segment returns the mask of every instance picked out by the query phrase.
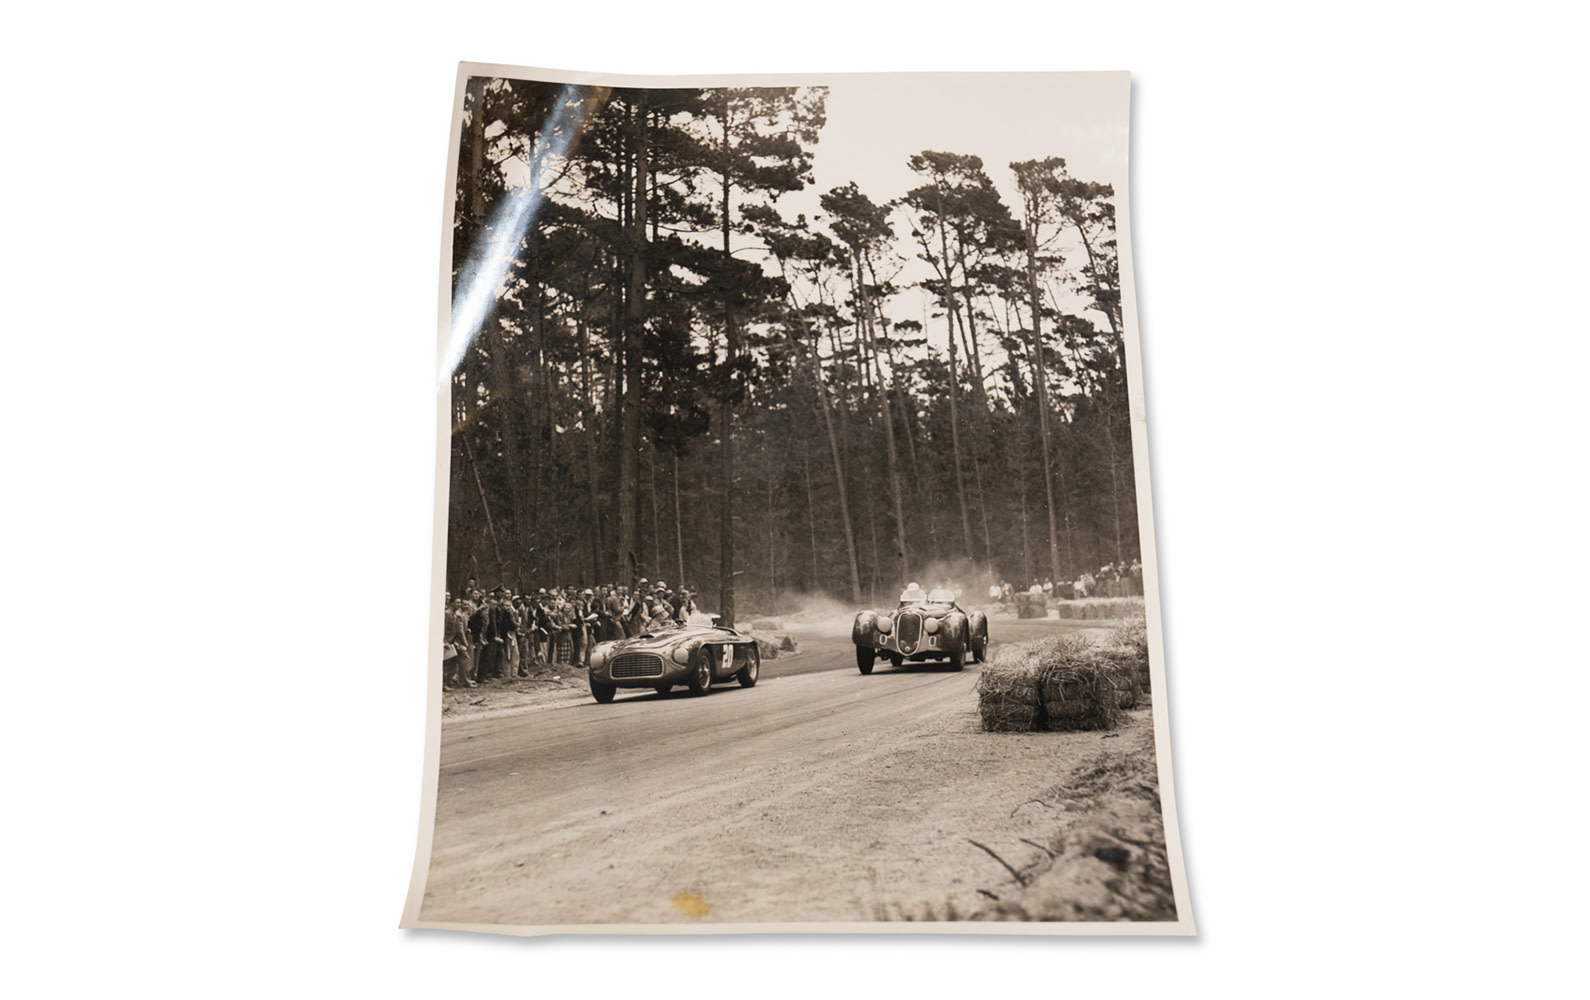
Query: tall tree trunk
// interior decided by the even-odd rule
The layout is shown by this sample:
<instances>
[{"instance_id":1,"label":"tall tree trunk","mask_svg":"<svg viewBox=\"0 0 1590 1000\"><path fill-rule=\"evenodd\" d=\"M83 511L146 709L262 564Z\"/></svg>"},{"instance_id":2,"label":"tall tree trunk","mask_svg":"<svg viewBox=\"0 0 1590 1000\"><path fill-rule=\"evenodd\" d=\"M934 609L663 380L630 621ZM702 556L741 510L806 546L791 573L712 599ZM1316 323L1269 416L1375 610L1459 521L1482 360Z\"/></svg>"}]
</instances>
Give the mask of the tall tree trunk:
<instances>
[{"instance_id":1,"label":"tall tree trunk","mask_svg":"<svg viewBox=\"0 0 1590 1000\"><path fill-rule=\"evenodd\" d=\"M890 365L890 377L887 384L892 389L894 404L898 406L906 444L907 469L919 469L912 430L913 419L908 396L901 379L899 366L895 357L892 342L892 332L888 319L884 314L880 303L874 302L873 316L876 322L874 329L882 329L885 343L884 353ZM881 284L877 279L876 272L869 263L869 269L874 287ZM885 385L881 372L879 378L880 385ZM905 477L900 477L903 487Z\"/></svg>"},{"instance_id":2,"label":"tall tree trunk","mask_svg":"<svg viewBox=\"0 0 1590 1000\"><path fill-rule=\"evenodd\" d=\"M849 502L847 482L840 439L814 344L808 356L828 439L835 472L841 523L844 531L852 590L851 595L854 602L859 603L862 598L858 554L852 515Z\"/></svg>"},{"instance_id":3,"label":"tall tree trunk","mask_svg":"<svg viewBox=\"0 0 1590 1000\"><path fill-rule=\"evenodd\" d=\"M777 532L771 529L775 523L774 496L774 484L772 475L768 475L766 479L767 517L766 523L769 529L766 535L768 562L767 597L769 610L777 595L777 569L776 564Z\"/></svg>"},{"instance_id":4,"label":"tall tree trunk","mask_svg":"<svg viewBox=\"0 0 1590 1000\"><path fill-rule=\"evenodd\" d=\"M965 246L958 241L959 259L963 282L961 287L964 303L966 319L965 331L968 355L971 363L974 380L975 395L982 411L986 412L988 408L986 385L983 368L981 362L979 340L975 324L975 313L973 287L967 268Z\"/></svg>"},{"instance_id":5,"label":"tall tree trunk","mask_svg":"<svg viewBox=\"0 0 1590 1000\"><path fill-rule=\"evenodd\" d=\"M656 461L655 447L649 448L647 465L648 475L648 488L651 516L651 530L654 559L653 563L654 571L660 574L662 565L660 525L657 500Z\"/></svg>"},{"instance_id":6,"label":"tall tree trunk","mask_svg":"<svg viewBox=\"0 0 1590 1000\"><path fill-rule=\"evenodd\" d=\"M480 477L478 466L467 438L460 436L473 473L474 480L480 497L488 531L493 547L493 552L499 576L505 571L505 564L498 541L490 511L490 505Z\"/></svg>"},{"instance_id":7,"label":"tall tree trunk","mask_svg":"<svg viewBox=\"0 0 1590 1000\"><path fill-rule=\"evenodd\" d=\"M638 523L637 512L642 395L641 381L644 340L647 235L646 231L649 136L645 91L631 91L628 121L630 147L634 154L631 176L634 194L626 249L630 258L628 298L624 328L625 397L622 418L619 495L619 572L632 586L641 574L638 546Z\"/></svg>"},{"instance_id":8,"label":"tall tree trunk","mask_svg":"<svg viewBox=\"0 0 1590 1000\"><path fill-rule=\"evenodd\" d=\"M806 492L811 561L810 575L807 591L814 592L820 589L819 572L819 550L816 526L816 519L810 457L808 455L802 464Z\"/></svg>"},{"instance_id":9,"label":"tall tree trunk","mask_svg":"<svg viewBox=\"0 0 1590 1000\"><path fill-rule=\"evenodd\" d=\"M734 414L731 398L727 393L720 406L719 430L721 458L720 473L720 591L719 612L722 618L721 625L733 628L735 621L735 491ZM726 165L721 180L722 249L726 266L732 262L731 233L731 184ZM725 351L727 363L732 366L739 357L738 333L730 300L731 292L726 287L724 302ZM729 149L728 97L725 93L723 112L723 152L726 162Z\"/></svg>"},{"instance_id":10,"label":"tall tree trunk","mask_svg":"<svg viewBox=\"0 0 1590 1000\"><path fill-rule=\"evenodd\" d=\"M856 254L854 279L858 305L858 326L863 336L871 368L876 372L875 385L879 401L885 435L887 471L894 516L899 574L902 581L908 579L911 574L907 544L898 457L893 420L873 329L873 311L865 280L864 256Z\"/></svg>"},{"instance_id":11,"label":"tall tree trunk","mask_svg":"<svg viewBox=\"0 0 1590 1000\"><path fill-rule=\"evenodd\" d=\"M1107 290L1100 276L1101 265L1082 218L1068 215L1082 241L1088 262L1087 269L1093 288L1095 301L1105 315L1111 331L1110 356L1118 371L1124 371L1124 361L1119 355L1121 341L1120 320L1116 312L1120 309L1119 293L1112 289ZM1121 522L1121 474L1116 442L1117 409L1115 403L1115 396L1107 382L1102 387L1101 398L1105 417L1104 424L1112 486L1111 495L1115 542L1115 559L1118 563L1124 559Z\"/></svg>"},{"instance_id":12,"label":"tall tree trunk","mask_svg":"<svg viewBox=\"0 0 1590 1000\"><path fill-rule=\"evenodd\" d=\"M949 386L955 489L961 520L966 559L975 561L974 541L964 483L959 406L959 393L957 365L957 326L959 322L957 301L953 284L953 264L949 253L946 224L944 218L940 192L939 229L941 245L941 258L943 262L944 296L948 326L949 356Z\"/></svg>"},{"instance_id":13,"label":"tall tree trunk","mask_svg":"<svg viewBox=\"0 0 1590 1000\"><path fill-rule=\"evenodd\" d=\"M587 491L586 498L589 514L587 531L590 544L590 567L593 581L602 578L603 543L599 501L597 446L597 416L594 397L592 361L588 326L582 315L578 321L578 331L581 353L582 375L582 421L584 426Z\"/></svg>"},{"instance_id":14,"label":"tall tree trunk","mask_svg":"<svg viewBox=\"0 0 1590 1000\"><path fill-rule=\"evenodd\" d=\"M786 296L786 305L803 332L798 337L792 332L800 354L806 358L817 397L817 402L825 428L835 472L841 523L845 538L852 591L851 600L859 604L862 599L859 566L854 528L850 509L840 437L822 370L820 359L821 335L808 327L805 318L795 306L792 292Z\"/></svg>"},{"instance_id":15,"label":"tall tree trunk","mask_svg":"<svg viewBox=\"0 0 1590 1000\"><path fill-rule=\"evenodd\" d=\"M676 541L677 573L677 586L685 587L685 572L684 545L682 535L681 505L679 483L679 459L677 453L672 453L673 512Z\"/></svg>"},{"instance_id":16,"label":"tall tree trunk","mask_svg":"<svg viewBox=\"0 0 1590 1000\"><path fill-rule=\"evenodd\" d=\"M1049 418L1041 319L1041 298L1039 289L1036 244L1036 221L1029 212L1026 228L1027 275L1032 319L1032 359L1038 408L1049 537L1050 567L1051 578L1060 577L1057 511L1052 483Z\"/></svg>"}]
</instances>

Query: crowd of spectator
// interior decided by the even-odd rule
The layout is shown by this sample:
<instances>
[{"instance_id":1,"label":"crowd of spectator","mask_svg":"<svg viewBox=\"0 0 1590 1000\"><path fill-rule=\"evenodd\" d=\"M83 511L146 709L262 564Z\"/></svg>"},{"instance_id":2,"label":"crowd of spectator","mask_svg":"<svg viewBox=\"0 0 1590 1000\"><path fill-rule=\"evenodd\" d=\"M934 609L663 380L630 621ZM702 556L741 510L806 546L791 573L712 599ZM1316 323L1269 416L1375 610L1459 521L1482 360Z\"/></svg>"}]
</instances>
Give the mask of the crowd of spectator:
<instances>
[{"instance_id":1,"label":"crowd of spectator","mask_svg":"<svg viewBox=\"0 0 1590 1000\"><path fill-rule=\"evenodd\" d=\"M443 681L446 688L476 687L482 681L528 677L532 668L549 664L581 668L588 666L591 649L596 643L633 636L687 621L697 610L692 592L642 578L633 587L608 583L594 588L554 587L516 593L501 585L485 593L470 579L461 593L445 595L443 647Z\"/></svg>"},{"instance_id":2,"label":"crowd of spectator","mask_svg":"<svg viewBox=\"0 0 1590 1000\"><path fill-rule=\"evenodd\" d=\"M1124 559L1118 563L1106 563L1096 573L1082 572L1075 581L1032 580L1026 592L1039 593L1050 599L1082 599L1092 597L1122 597L1143 595L1142 566L1139 559L1135 558L1128 564ZM1012 602L1015 591L1010 582L1002 582L990 587L989 599L1005 604Z\"/></svg>"}]
</instances>

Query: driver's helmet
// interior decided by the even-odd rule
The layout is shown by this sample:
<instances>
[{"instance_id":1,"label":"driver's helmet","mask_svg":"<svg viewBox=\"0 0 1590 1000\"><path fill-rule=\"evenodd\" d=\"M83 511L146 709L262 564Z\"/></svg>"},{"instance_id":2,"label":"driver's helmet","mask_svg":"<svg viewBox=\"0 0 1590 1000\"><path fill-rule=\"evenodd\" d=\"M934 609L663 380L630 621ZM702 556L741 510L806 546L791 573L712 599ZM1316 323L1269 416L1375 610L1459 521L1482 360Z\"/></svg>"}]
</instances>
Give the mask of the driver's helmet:
<instances>
[{"instance_id":1,"label":"driver's helmet","mask_svg":"<svg viewBox=\"0 0 1590 1000\"><path fill-rule=\"evenodd\" d=\"M900 601L904 603L921 602L926 600L927 596L918 583L912 582L908 586L900 595Z\"/></svg>"}]
</instances>

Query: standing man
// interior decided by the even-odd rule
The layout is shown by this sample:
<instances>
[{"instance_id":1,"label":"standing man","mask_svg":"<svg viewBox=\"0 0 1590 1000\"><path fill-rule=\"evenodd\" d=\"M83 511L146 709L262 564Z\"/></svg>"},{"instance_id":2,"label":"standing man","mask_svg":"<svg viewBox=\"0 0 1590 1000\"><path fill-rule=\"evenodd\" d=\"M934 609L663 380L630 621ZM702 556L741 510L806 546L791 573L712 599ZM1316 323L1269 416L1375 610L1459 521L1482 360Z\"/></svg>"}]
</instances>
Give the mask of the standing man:
<instances>
[{"instance_id":1,"label":"standing man","mask_svg":"<svg viewBox=\"0 0 1590 1000\"><path fill-rule=\"evenodd\" d=\"M642 634L645 630L648 619L648 596L643 589L639 589L627 610L624 624L626 635L632 638Z\"/></svg>"},{"instance_id":2,"label":"standing man","mask_svg":"<svg viewBox=\"0 0 1590 1000\"><path fill-rule=\"evenodd\" d=\"M444 646L451 646L454 656L445 658L443 663L444 687L472 687L477 686L470 675L473 659L467 628L467 616L462 600L452 599L446 603L444 611Z\"/></svg>"},{"instance_id":3,"label":"standing man","mask_svg":"<svg viewBox=\"0 0 1590 1000\"><path fill-rule=\"evenodd\" d=\"M483 668L487 644L484 637L488 622L487 607L471 602L465 602L466 620L466 646L469 651L469 680L477 681L486 677Z\"/></svg>"},{"instance_id":4,"label":"standing man","mask_svg":"<svg viewBox=\"0 0 1590 1000\"><path fill-rule=\"evenodd\" d=\"M500 586L492 590L489 603L485 609L480 636L484 646L480 671L482 677L496 678L509 676L510 667L507 642L514 637L515 627L507 602L505 589Z\"/></svg>"}]
</instances>

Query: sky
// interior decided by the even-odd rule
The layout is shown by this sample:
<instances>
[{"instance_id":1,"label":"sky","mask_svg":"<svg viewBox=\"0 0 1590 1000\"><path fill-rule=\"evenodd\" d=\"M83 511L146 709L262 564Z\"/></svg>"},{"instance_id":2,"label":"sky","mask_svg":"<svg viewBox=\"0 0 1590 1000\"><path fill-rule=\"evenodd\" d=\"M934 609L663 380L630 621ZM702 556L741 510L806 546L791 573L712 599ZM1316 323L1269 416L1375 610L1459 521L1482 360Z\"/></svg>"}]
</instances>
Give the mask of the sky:
<instances>
[{"instance_id":1,"label":"sky","mask_svg":"<svg viewBox=\"0 0 1590 1000\"><path fill-rule=\"evenodd\" d=\"M779 200L781 210L819 214L819 194L852 181L877 204L902 196L923 181L906 166L910 155L926 150L976 155L1018 221L1020 202L1009 163L1052 156L1064 157L1069 173L1078 179L1113 184L1119 204L1127 192L1129 132L1129 76L1124 73L981 74L849 74L817 79L829 85L826 122L814 155L813 186ZM946 337L943 319L932 318L926 294L912 290L897 296L887 307L893 319L915 319L924 324L930 346L942 348ZM932 274L926 264L910 261L895 281L899 286ZM1060 296L1062 308L1080 313L1085 306L1079 295ZM896 235L907 235L897 218Z\"/></svg>"},{"instance_id":2,"label":"sky","mask_svg":"<svg viewBox=\"0 0 1590 1000\"><path fill-rule=\"evenodd\" d=\"M907 157L925 149L978 155L1008 204L1017 205L1015 186L1008 167L1011 162L1048 156L1063 156L1073 177L1114 184L1118 193L1126 189L1128 136L1128 81L1124 73L1048 74L862 74L831 77L827 122L822 131L814 164L815 191L825 191L852 180L876 202L898 197L921 181L906 166Z\"/></svg>"}]
</instances>

